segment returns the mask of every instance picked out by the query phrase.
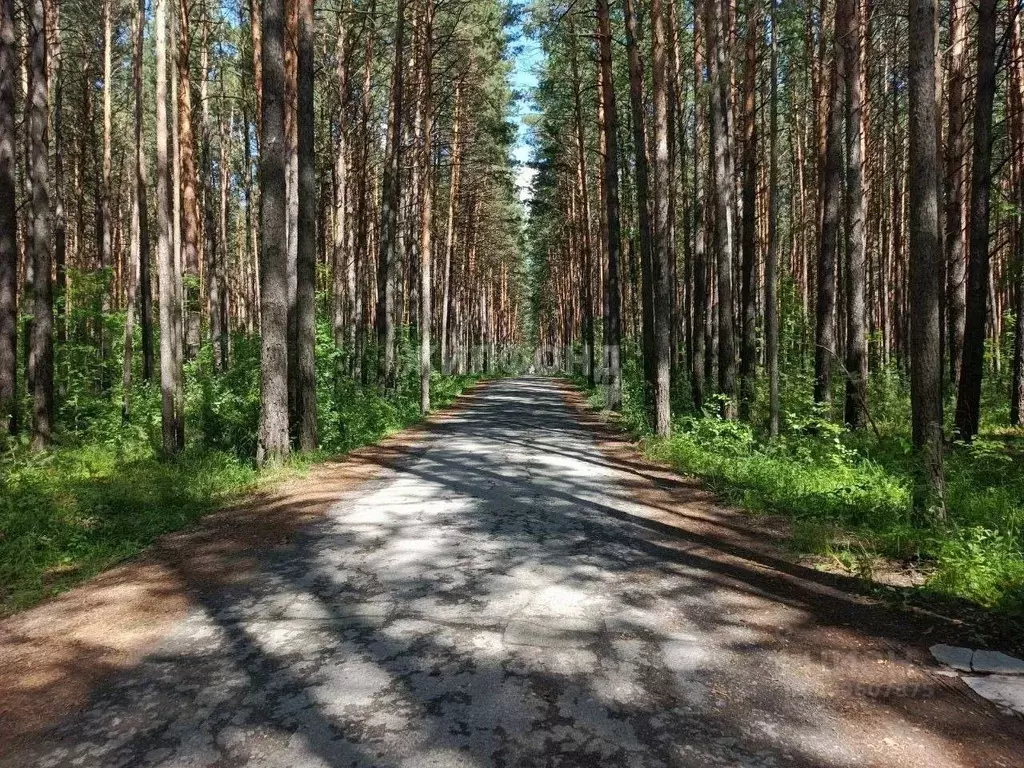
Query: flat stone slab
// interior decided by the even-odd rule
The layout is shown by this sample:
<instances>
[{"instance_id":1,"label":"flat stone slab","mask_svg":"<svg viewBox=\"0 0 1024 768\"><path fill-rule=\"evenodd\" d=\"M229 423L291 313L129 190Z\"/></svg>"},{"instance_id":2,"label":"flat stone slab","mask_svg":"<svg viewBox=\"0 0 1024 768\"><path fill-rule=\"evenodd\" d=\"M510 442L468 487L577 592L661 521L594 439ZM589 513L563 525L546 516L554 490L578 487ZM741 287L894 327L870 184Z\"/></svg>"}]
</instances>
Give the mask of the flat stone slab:
<instances>
[{"instance_id":1,"label":"flat stone slab","mask_svg":"<svg viewBox=\"0 0 1024 768\"><path fill-rule=\"evenodd\" d=\"M1014 675L988 675L984 676L964 676L962 680L979 695L988 700L1007 713L1015 713L1024 716L1024 678Z\"/></svg>"},{"instance_id":2,"label":"flat stone slab","mask_svg":"<svg viewBox=\"0 0 1024 768\"><path fill-rule=\"evenodd\" d=\"M1005 675L1024 675L1024 660L1019 659L997 651L977 650L974 654L971 664L973 671L978 672Z\"/></svg>"},{"instance_id":3,"label":"flat stone slab","mask_svg":"<svg viewBox=\"0 0 1024 768\"><path fill-rule=\"evenodd\" d=\"M958 671L990 674L1013 675L1024 675L1024 661L1001 652L988 650L974 650L969 648L937 644L931 646L930 650L934 658L941 663Z\"/></svg>"},{"instance_id":4,"label":"flat stone slab","mask_svg":"<svg viewBox=\"0 0 1024 768\"><path fill-rule=\"evenodd\" d=\"M975 652L972 649L941 644L931 646L930 651L935 659L941 663L952 668L960 671L969 672L973 671L971 664Z\"/></svg>"}]
</instances>

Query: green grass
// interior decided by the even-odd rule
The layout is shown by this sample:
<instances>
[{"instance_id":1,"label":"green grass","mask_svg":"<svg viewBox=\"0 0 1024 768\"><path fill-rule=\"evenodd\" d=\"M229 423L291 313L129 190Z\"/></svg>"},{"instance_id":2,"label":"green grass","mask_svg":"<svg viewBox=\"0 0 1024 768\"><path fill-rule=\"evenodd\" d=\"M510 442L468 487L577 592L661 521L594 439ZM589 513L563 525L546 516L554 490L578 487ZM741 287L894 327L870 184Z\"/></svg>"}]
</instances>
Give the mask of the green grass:
<instances>
[{"instance_id":1,"label":"green grass","mask_svg":"<svg viewBox=\"0 0 1024 768\"><path fill-rule=\"evenodd\" d=\"M6 457L0 466L0 580L0 614L21 610L52 594L56 594L145 549L162 534L182 529L234 496L252 488L260 478L253 465L230 454L191 449L172 461L161 461L149 451L126 453L103 445L59 450L41 457L22 454Z\"/></svg>"},{"instance_id":2,"label":"green grass","mask_svg":"<svg viewBox=\"0 0 1024 768\"><path fill-rule=\"evenodd\" d=\"M133 391L133 416L129 425L121 424L119 395L63 398L57 447L45 455L30 454L22 443L7 446L0 458L0 616L24 609L143 551L163 534L182 529L263 483L302 472L311 462L376 441L419 420L418 378L411 374L402 381L397 394L387 397L346 379L335 387L331 354L322 354L318 396L322 449L319 454L294 458L284 466L261 474L253 464L258 413L258 346L251 340L237 339L234 366L228 374L212 376L206 357L189 364L186 378L188 447L174 460L159 459L159 392L154 385L138 385ZM433 377L434 408L446 407L478 376Z\"/></svg>"},{"instance_id":3,"label":"green grass","mask_svg":"<svg viewBox=\"0 0 1024 768\"><path fill-rule=\"evenodd\" d=\"M639 371L631 363L625 371L623 425L642 440L644 453L704 482L725 501L755 513L782 515L791 519L792 549L803 554L823 555L868 578L878 557L913 567L928 576L923 586L899 591L901 598L953 606L966 613L983 615L1003 629L1024 625L1024 434L993 421L983 424L983 434L970 445L951 445L945 460L948 520L944 523L920 519L911 513L911 495L916 467L908 436L909 406L903 377L892 372L876 375L872 383L872 414L878 433L870 428L854 435L810 404L808 377L792 376L784 390L782 435L770 441L765 434L764 392L760 392L751 425L721 419L709 412L701 416L675 416L672 437L658 440L651 435L642 410ZM685 393L679 392L674 410L677 415L689 411ZM998 380L989 387L986 398L997 398L1001 384ZM590 392L591 404L602 406L601 394Z\"/></svg>"}]
</instances>

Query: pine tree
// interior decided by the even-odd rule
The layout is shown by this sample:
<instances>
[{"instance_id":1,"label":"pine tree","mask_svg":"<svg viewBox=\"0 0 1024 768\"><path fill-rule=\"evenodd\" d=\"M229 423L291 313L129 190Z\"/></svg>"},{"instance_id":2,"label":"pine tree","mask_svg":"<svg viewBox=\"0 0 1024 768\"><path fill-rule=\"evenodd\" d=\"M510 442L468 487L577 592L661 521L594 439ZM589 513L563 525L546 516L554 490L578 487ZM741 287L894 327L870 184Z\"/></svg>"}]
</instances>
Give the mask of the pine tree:
<instances>
[{"instance_id":1,"label":"pine tree","mask_svg":"<svg viewBox=\"0 0 1024 768\"><path fill-rule=\"evenodd\" d=\"M16 208L14 91L17 66L14 27L14 0L0 0L0 437L16 432L18 427L17 396L17 277L18 255L15 234L17 230Z\"/></svg>"},{"instance_id":2,"label":"pine tree","mask_svg":"<svg viewBox=\"0 0 1024 768\"><path fill-rule=\"evenodd\" d=\"M286 226L286 142L284 126L285 93L284 38L284 0L263 0L262 31L262 99L260 177L261 184L260 293L261 323L260 420L257 462L262 465L279 461L289 454L288 361L287 349L288 319L287 231Z\"/></svg>"},{"instance_id":3,"label":"pine tree","mask_svg":"<svg viewBox=\"0 0 1024 768\"><path fill-rule=\"evenodd\" d=\"M54 411L54 356L52 282L52 245L50 241L50 182L48 166L49 152L48 128L49 96L47 68L47 23L42 0L28 0L27 8L29 71L29 85L26 121L29 140L29 174L31 190L30 212L31 220L26 259L32 263L32 320L29 344L28 376L32 386L33 415L31 444L34 450L40 451L49 448L52 438Z\"/></svg>"},{"instance_id":4,"label":"pine tree","mask_svg":"<svg viewBox=\"0 0 1024 768\"><path fill-rule=\"evenodd\" d=\"M911 0L909 9L910 33L915 41L910 52L909 85L910 255L911 317L911 385L913 441L923 464L922 477L915 492L915 508L944 516L942 461L942 380L940 306L943 287L941 266L943 258L939 233L936 139L938 128L935 94L935 59L936 55L935 22L938 11L936 0Z\"/></svg>"}]
</instances>

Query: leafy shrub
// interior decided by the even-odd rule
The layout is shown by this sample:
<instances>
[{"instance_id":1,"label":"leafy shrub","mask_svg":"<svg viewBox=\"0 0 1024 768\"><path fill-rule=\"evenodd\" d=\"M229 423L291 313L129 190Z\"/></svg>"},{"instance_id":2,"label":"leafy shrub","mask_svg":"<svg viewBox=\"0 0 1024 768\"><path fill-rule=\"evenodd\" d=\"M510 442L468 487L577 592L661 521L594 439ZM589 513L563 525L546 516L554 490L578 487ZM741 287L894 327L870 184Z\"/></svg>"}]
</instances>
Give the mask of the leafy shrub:
<instances>
[{"instance_id":1,"label":"leafy shrub","mask_svg":"<svg viewBox=\"0 0 1024 768\"><path fill-rule=\"evenodd\" d=\"M937 551L938 568L928 587L937 592L967 599L987 608L1021 609L1020 601L1024 591L1024 557L1019 538L1006 532L980 526L970 526L945 532L934 544Z\"/></svg>"}]
</instances>

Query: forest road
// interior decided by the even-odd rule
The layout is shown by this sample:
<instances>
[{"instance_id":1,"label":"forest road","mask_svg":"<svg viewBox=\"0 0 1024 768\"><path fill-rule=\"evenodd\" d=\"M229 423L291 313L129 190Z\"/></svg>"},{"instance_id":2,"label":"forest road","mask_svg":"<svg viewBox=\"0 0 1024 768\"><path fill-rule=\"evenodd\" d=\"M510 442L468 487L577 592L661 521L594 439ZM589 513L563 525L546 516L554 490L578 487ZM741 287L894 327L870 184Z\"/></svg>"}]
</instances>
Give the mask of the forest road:
<instances>
[{"instance_id":1,"label":"forest road","mask_svg":"<svg viewBox=\"0 0 1024 768\"><path fill-rule=\"evenodd\" d=\"M411 446L382 459L380 471L356 489L341 494L323 517L305 526L289 545L261 553L256 577L203 594L154 650L93 692L86 707L45 735L0 759L1 766L271 766L285 768L324 766L807 766L1020 766L1024 748L1020 722L1003 715L927 663L922 626L868 602L838 580L783 559L773 526L721 508L701 489L646 462L583 410L579 396L553 380L525 378L490 383Z\"/></svg>"}]
</instances>

